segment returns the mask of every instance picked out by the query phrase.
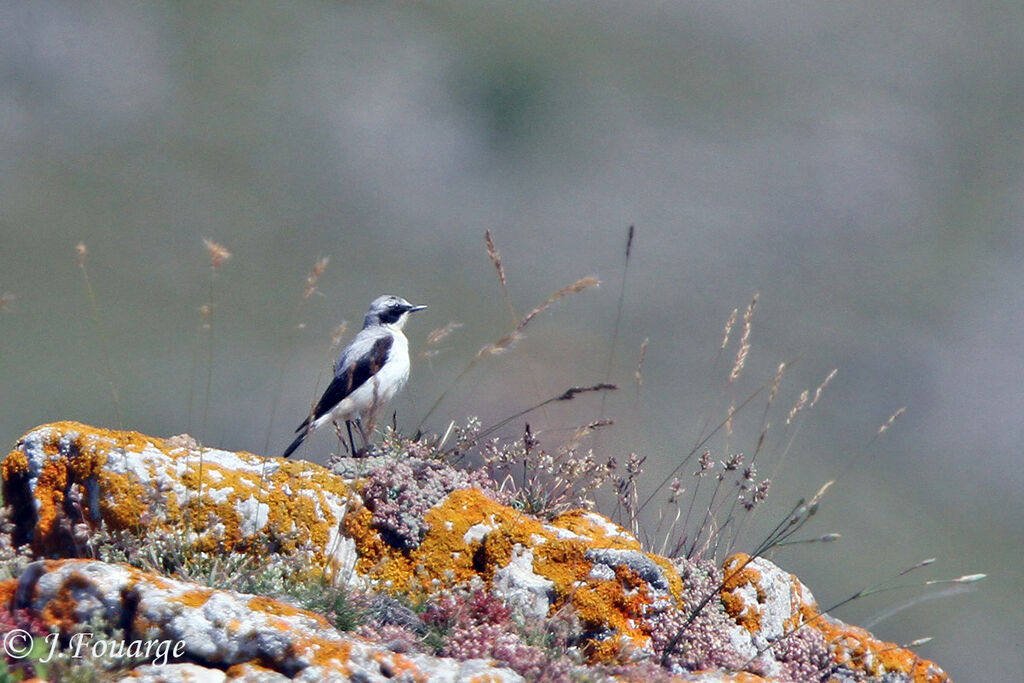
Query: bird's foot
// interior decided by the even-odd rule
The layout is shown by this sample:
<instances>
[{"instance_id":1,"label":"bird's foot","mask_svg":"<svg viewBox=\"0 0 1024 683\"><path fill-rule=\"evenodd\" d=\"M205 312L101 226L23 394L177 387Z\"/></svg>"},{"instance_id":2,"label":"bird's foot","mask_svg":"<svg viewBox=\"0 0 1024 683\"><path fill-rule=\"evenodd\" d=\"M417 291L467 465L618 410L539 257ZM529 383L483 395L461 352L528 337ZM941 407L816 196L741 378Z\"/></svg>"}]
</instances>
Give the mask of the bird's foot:
<instances>
[{"instance_id":1,"label":"bird's foot","mask_svg":"<svg viewBox=\"0 0 1024 683\"><path fill-rule=\"evenodd\" d=\"M366 444L355 451L352 457L363 458L381 455L384 453L373 444Z\"/></svg>"}]
</instances>

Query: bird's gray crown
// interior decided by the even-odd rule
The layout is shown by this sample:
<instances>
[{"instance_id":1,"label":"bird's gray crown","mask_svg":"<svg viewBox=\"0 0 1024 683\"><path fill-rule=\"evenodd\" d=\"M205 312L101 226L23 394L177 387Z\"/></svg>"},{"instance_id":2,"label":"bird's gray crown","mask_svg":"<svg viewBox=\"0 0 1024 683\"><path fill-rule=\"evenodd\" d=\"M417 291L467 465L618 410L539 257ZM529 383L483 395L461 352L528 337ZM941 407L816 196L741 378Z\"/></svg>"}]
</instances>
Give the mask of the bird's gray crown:
<instances>
[{"instance_id":1,"label":"bird's gray crown","mask_svg":"<svg viewBox=\"0 0 1024 683\"><path fill-rule=\"evenodd\" d=\"M393 295L385 295L379 297L372 302L366 314L364 321L364 328L379 325L394 325L400 328L404 325L408 313L425 309L426 305L413 305L404 298Z\"/></svg>"}]
</instances>

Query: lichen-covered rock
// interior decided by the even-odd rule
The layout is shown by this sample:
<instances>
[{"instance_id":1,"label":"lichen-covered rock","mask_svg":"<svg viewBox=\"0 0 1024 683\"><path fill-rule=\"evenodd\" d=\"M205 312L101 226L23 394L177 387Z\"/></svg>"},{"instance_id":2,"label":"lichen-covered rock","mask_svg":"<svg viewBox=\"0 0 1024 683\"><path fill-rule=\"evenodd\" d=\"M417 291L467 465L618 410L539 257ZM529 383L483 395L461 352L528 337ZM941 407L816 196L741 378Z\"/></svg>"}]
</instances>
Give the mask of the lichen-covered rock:
<instances>
[{"instance_id":1,"label":"lichen-covered rock","mask_svg":"<svg viewBox=\"0 0 1024 683\"><path fill-rule=\"evenodd\" d=\"M238 551L263 552L267 546L283 553L309 552L315 564L348 571L354 562L353 543L338 532L353 496L345 482L322 467L306 462L262 458L250 453L201 448L188 438L157 439L134 432L99 429L75 422L59 422L39 427L23 436L0 466L3 482L3 499L13 506L16 543L29 542L41 556L62 557L86 554L74 532L77 524L96 526L102 521L109 530L189 533L197 550L213 552Z\"/></svg>"},{"instance_id":2,"label":"lichen-covered rock","mask_svg":"<svg viewBox=\"0 0 1024 683\"><path fill-rule=\"evenodd\" d=\"M743 630L750 643L744 649L761 654L758 661L770 675L798 681L811 679L826 667L832 672L832 681L884 680L941 683L950 680L944 671L933 663L922 659L909 649L877 639L863 629L849 625L820 611L811 593L798 578L763 558L737 554L727 559L723 566L724 579L721 590L721 599L726 611ZM764 658L769 651L771 659Z\"/></svg>"},{"instance_id":3,"label":"lichen-covered rock","mask_svg":"<svg viewBox=\"0 0 1024 683\"><path fill-rule=\"evenodd\" d=\"M482 680L510 683L523 680L518 674L483 661L459 661L420 654L400 654L360 638L338 632L320 616L268 598L212 589L143 572L128 566L85 560L44 561L30 567L20 578L0 585L0 595L10 596L11 609L29 609L40 616L53 629L67 635L100 616L104 622L121 626L124 640L166 641L170 652L178 662L158 662L135 670L127 680L156 681L275 681L288 679L302 681L357 680L369 682L393 680L465 681Z\"/></svg>"},{"instance_id":4,"label":"lichen-covered rock","mask_svg":"<svg viewBox=\"0 0 1024 683\"><path fill-rule=\"evenodd\" d=\"M856 681L942 683L949 678L934 664L821 613L809 590L796 578L763 558L734 555L720 567L647 553L630 533L599 514L577 509L546 520L507 506L480 473L464 473L437 461L406 456L390 465L384 460L343 477L313 464L198 448L187 439L153 439L136 433L99 430L76 423L58 423L37 428L22 438L0 466L4 496L15 507L15 541L29 544L41 557L79 554L74 528L102 520L107 527L135 534L147 529L186 530L197 547L209 551L304 553L319 567L344 570L337 575L388 600L391 595L426 607L422 618L411 611L364 626L362 632L390 645L376 651L364 641L333 633L313 615L258 599L147 577L128 567L92 563L48 565L36 581L42 588L78 577L116 584L119 589L78 590L78 597L114 619L134 599L131 621L169 633L203 633L189 651L194 663L222 662L228 679L247 666L245 677L312 676L339 662L370 677L433 667L431 653L498 661L531 679L563 680L576 664L563 663L555 676L543 650L511 624L527 625L540 640L557 638L576 661L595 666L593 679L652 680L650 670L688 681ZM45 601L37 605L68 628L81 616L68 605L49 608ZM420 638L430 619L449 640L426 652ZM455 670L432 669L429 680L457 680L478 665L465 661ZM293 628L315 639L295 641Z\"/></svg>"}]
</instances>

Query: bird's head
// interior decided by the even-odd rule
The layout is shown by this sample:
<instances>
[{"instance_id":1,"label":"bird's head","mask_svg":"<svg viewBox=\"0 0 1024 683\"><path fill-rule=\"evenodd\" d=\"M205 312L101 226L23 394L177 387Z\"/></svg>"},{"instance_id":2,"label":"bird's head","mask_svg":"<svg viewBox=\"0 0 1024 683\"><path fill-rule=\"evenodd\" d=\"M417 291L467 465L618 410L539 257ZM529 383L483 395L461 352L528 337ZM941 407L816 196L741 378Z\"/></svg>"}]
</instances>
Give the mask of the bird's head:
<instances>
[{"instance_id":1,"label":"bird's head","mask_svg":"<svg viewBox=\"0 0 1024 683\"><path fill-rule=\"evenodd\" d=\"M425 309L426 305L412 305L402 297L391 295L384 295L374 300L366 314L364 321L364 328L376 325L385 325L401 330L404 326L409 313Z\"/></svg>"}]
</instances>

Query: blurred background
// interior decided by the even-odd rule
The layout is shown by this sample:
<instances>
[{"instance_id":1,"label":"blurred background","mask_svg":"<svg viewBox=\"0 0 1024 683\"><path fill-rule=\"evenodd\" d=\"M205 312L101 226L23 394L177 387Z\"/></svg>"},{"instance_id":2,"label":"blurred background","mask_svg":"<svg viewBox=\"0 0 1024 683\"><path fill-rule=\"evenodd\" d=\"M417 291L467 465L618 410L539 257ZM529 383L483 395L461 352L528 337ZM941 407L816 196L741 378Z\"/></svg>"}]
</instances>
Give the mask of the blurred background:
<instances>
[{"instance_id":1,"label":"blurred background","mask_svg":"<svg viewBox=\"0 0 1024 683\"><path fill-rule=\"evenodd\" d=\"M907 583L985 571L991 577L971 591L907 589L853 602L836 615L900 644L931 635L918 649L960 681L1015 680L1024 668L1024 624L1014 600L1024 579L1021 469L1024 306L1024 4L992 1L823 3L493 2L376 3L54 2L35 0L0 7L0 278L1 439L8 444L39 423L66 418L164 436L188 431L208 445L277 455L329 377L331 332L345 319L351 336L372 297L387 291L431 306L407 327L414 354L426 350L427 333L452 321L463 325L414 364L411 383L395 405L399 428L412 433L438 397L448 392L423 427L435 433L474 414L488 424L573 386L612 380L621 390L550 406L529 419L553 449L579 425L603 416L616 420L590 443L601 457L647 456L641 494L649 494L695 445L704 425L771 379L779 362L792 363L767 418L762 395L740 414L733 436L713 442L715 459L753 450L764 420L773 426L757 468L774 486L739 546L751 548L793 504L845 470L802 537L841 533L839 542L781 548L772 559L803 579L824 607L933 555L939 562L907 577ZM502 356L483 359L452 385L475 354L551 293L587 274L602 285L567 297L528 326L525 340ZM736 341L715 361L726 318L760 292L741 380L727 383ZM834 367L839 371L815 406L787 431L784 418L802 390L816 388ZM489 228L502 255L510 296L507 302L483 244ZM321 462L338 443L333 436L318 434L298 456ZM331 257L315 295L302 299L307 274L321 256ZM212 273L203 237L221 243L233 256ZM881 439L872 440L880 425L904 405L907 411ZM643 340L649 339L640 388L633 378ZM628 269L623 266L629 225L637 226ZM88 247L84 274L75 257L79 241ZM683 486L692 486L692 460L679 472ZM199 308L213 302L207 330Z\"/></svg>"}]
</instances>

